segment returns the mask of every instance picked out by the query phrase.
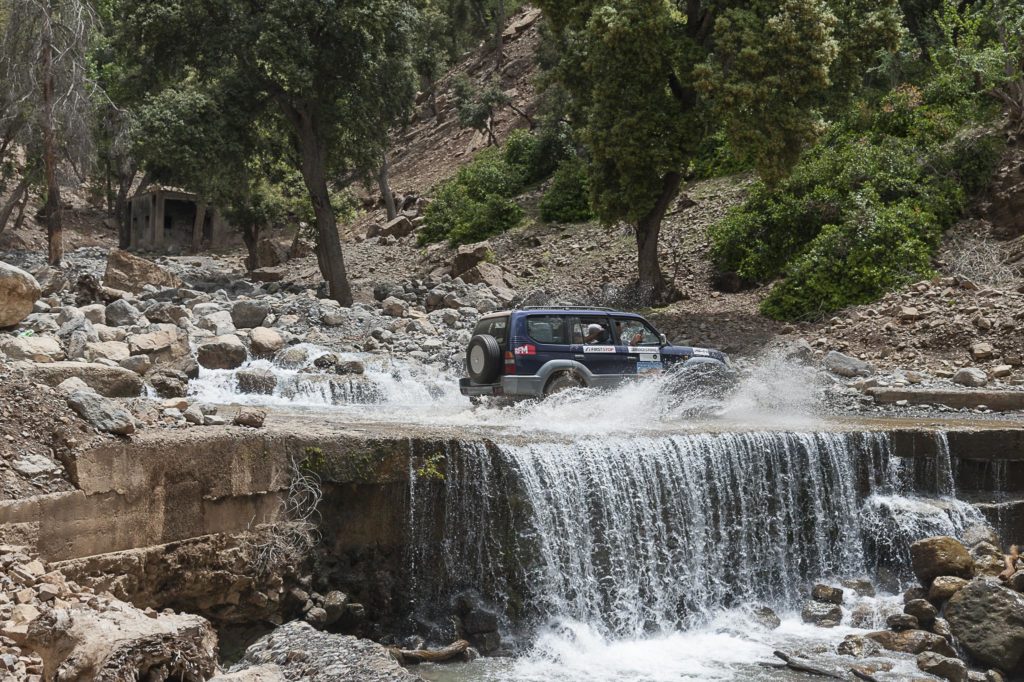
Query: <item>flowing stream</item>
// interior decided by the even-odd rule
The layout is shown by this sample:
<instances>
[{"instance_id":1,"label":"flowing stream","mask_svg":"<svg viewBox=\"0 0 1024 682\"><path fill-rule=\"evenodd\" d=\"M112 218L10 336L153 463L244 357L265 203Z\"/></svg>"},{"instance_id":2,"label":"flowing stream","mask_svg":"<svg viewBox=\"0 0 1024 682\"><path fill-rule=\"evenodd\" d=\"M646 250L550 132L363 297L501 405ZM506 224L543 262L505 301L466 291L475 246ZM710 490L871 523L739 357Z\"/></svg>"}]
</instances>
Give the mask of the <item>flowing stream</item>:
<instances>
[{"instance_id":1,"label":"flowing stream","mask_svg":"<svg viewBox=\"0 0 1024 682\"><path fill-rule=\"evenodd\" d=\"M420 673L437 682L508 680L524 682L803 679L763 667L776 648L815 652L843 671L853 662L834 655L836 645L850 632L853 609L875 614L868 626L881 627L887 614L901 609L898 593L909 581L909 544L934 533L956 535L984 520L976 508L956 498L956 469L943 433L936 430L936 459L896 458L885 432L834 429L817 415L822 393L815 374L776 362L764 362L728 397L709 396L679 377L648 379L602 394L571 391L548 400L507 407L472 408L445 373L398 362L368 361L362 376L325 378L278 362L254 361L244 368L274 375L273 389L258 396L241 391L238 372L204 372L194 386L200 400L325 408L347 420L490 429L488 437L455 438L429 464L444 476L410 470L408 569L415 621L433 627L438 641L451 634L449 618L455 596L470 589L498 614L505 657L480 659L467 664L420 667ZM813 583L870 578L881 596L860 598L848 589L842 626L828 630L803 623L798 615ZM911 656L877 678L896 681L918 673ZM759 625L751 610L770 606L783 620L774 630ZM309 346L308 361L323 352Z\"/></svg>"}]
</instances>

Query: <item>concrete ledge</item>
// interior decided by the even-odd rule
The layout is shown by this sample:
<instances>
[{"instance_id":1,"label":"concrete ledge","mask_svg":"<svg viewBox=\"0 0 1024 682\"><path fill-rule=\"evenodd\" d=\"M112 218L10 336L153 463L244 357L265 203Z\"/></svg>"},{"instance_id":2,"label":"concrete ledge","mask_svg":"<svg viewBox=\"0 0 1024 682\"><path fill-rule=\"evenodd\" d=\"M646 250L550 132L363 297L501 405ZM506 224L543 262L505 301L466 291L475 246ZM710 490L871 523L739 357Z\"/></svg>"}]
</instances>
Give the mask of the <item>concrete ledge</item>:
<instances>
[{"instance_id":1,"label":"concrete ledge","mask_svg":"<svg viewBox=\"0 0 1024 682\"><path fill-rule=\"evenodd\" d=\"M942 405L957 409L983 406L996 411L1013 411L1024 410L1024 391L974 390L951 390L875 387L867 390L867 394L872 396L879 403L889 404L905 401L913 405Z\"/></svg>"}]
</instances>

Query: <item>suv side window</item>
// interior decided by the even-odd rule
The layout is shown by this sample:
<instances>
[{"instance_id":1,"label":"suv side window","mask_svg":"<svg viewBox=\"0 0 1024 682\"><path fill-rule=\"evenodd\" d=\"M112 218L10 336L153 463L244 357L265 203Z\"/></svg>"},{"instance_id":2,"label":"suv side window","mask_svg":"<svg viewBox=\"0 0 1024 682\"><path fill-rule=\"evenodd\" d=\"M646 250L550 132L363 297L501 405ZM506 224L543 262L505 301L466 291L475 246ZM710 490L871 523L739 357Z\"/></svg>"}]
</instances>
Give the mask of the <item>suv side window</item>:
<instances>
[{"instance_id":1,"label":"suv side window","mask_svg":"<svg viewBox=\"0 0 1024 682\"><path fill-rule=\"evenodd\" d=\"M535 342L543 344L558 344L563 345L568 343L566 338L564 320L563 316L555 315L528 316L526 325L528 336Z\"/></svg>"},{"instance_id":2,"label":"suv side window","mask_svg":"<svg viewBox=\"0 0 1024 682\"><path fill-rule=\"evenodd\" d=\"M661 346L660 336L647 324L643 321L635 318L615 318L615 324L620 344L631 347L644 346Z\"/></svg>"},{"instance_id":3,"label":"suv side window","mask_svg":"<svg viewBox=\"0 0 1024 682\"><path fill-rule=\"evenodd\" d=\"M578 345L582 344L593 345L611 345L615 343L610 332L609 318L602 316L576 316L571 318L571 343ZM587 340L588 332L588 328L592 325L597 325L601 327L603 331L596 339Z\"/></svg>"},{"instance_id":4,"label":"suv side window","mask_svg":"<svg viewBox=\"0 0 1024 682\"><path fill-rule=\"evenodd\" d=\"M486 319L479 321L474 331L474 335L484 334L493 336L501 345L505 345L507 341L508 316Z\"/></svg>"}]
</instances>

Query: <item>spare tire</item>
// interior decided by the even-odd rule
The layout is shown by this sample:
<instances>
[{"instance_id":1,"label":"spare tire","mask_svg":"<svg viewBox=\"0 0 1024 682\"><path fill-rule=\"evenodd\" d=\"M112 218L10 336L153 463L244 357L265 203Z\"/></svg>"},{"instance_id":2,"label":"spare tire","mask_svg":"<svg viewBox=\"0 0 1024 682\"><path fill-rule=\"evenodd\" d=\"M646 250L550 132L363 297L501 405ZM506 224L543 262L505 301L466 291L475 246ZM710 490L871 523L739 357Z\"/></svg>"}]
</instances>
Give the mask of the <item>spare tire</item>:
<instances>
[{"instance_id":1,"label":"spare tire","mask_svg":"<svg viewBox=\"0 0 1024 682\"><path fill-rule=\"evenodd\" d=\"M478 384L490 384L496 382L502 371L503 358L499 343L493 336L484 334L473 336L467 349L466 360L467 370L472 381Z\"/></svg>"}]
</instances>

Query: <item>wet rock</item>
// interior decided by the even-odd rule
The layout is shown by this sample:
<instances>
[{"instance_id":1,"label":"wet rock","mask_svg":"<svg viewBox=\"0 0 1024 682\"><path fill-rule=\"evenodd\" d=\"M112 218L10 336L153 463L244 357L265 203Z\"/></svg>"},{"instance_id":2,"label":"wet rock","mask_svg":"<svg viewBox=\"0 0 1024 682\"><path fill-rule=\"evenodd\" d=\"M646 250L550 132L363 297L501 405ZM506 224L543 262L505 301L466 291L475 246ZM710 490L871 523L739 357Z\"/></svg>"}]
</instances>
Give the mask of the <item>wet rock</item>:
<instances>
[{"instance_id":1,"label":"wet rock","mask_svg":"<svg viewBox=\"0 0 1024 682\"><path fill-rule=\"evenodd\" d=\"M929 586L934 579L940 576L955 576L963 578L972 578L974 562L968 551L959 540L948 536L939 536L919 540L911 545L912 570L924 586Z\"/></svg>"},{"instance_id":2,"label":"wet rock","mask_svg":"<svg viewBox=\"0 0 1024 682\"><path fill-rule=\"evenodd\" d=\"M251 409L243 409L234 418L233 423L238 426L244 426L254 428L262 428L265 422L266 414L264 411Z\"/></svg>"},{"instance_id":3,"label":"wet rock","mask_svg":"<svg viewBox=\"0 0 1024 682\"><path fill-rule=\"evenodd\" d=\"M868 578L858 578L854 579L843 579L840 584L844 587L853 590L858 596L865 597L874 597L877 593L873 584Z\"/></svg>"},{"instance_id":4,"label":"wet rock","mask_svg":"<svg viewBox=\"0 0 1024 682\"><path fill-rule=\"evenodd\" d=\"M972 548L979 543L986 542L997 547L1001 546L1001 541L997 533L991 526L984 524L974 524L966 529L962 535L962 540L967 547Z\"/></svg>"},{"instance_id":5,"label":"wet rock","mask_svg":"<svg viewBox=\"0 0 1024 682\"><path fill-rule=\"evenodd\" d=\"M837 647L837 654L859 658L869 657L878 655L882 650L882 646L873 640L861 635L848 635Z\"/></svg>"},{"instance_id":6,"label":"wet rock","mask_svg":"<svg viewBox=\"0 0 1024 682\"><path fill-rule=\"evenodd\" d=\"M992 578L982 577L973 580L950 599L944 612L952 633L959 643L972 657L985 664L1002 670L1011 671L1017 668L1024 653L1024 596L1004 586Z\"/></svg>"},{"instance_id":7,"label":"wet rock","mask_svg":"<svg viewBox=\"0 0 1024 682\"><path fill-rule=\"evenodd\" d=\"M247 360L247 353L244 345L237 336L229 334L212 338L201 342L197 350L197 359L200 365L209 369L234 369L242 365Z\"/></svg>"},{"instance_id":8,"label":"wet rock","mask_svg":"<svg viewBox=\"0 0 1024 682\"><path fill-rule=\"evenodd\" d=\"M956 658L943 656L933 652L925 652L917 656L917 665L921 671L952 682L965 682L968 678L968 672L966 664Z\"/></svg>"},{"instance_id":9,"label":"wet rock","mask_svg":"<svg viewBox=\"0 0 1024 682\"><path fill-rule=\"evenodd\" d=\"M911 630L917 630L921 627L916 617L907 613L891 614L886 620L886 625L892 630L897 632Z\"/></svg>"},{"instance_id":10,"label":"wet rock","mask_svg":"<svg viewBox=\"0 0 1024 682\"><path fill-rule=\"evenodd\" d=\"M926 629L930 629L938 614L937 609L930 603L923 599L914 599L904 605L904 613L915 618L922 628Z\"/></svg>"},{"instance_id":11,"label":"wet rock","mask_svg":"<svg viewBox=\"0 0 1024 682\"><path fill-rule=\"evenodd\" d=\"M20 323L33 312L33 306L43 293L40 285L32 275L25 271L0 261L0 328L12 327Z\"/></svg>"},{"instance_id":12,"label":"wet rock","mask_svg":"<svg viewBox=\"0 0 1024 682\"><path fill-rule=\"evenodd\" d=\"M970 553L974 561L974 571L976 576L981 576L986 575L995 577L1001 574L1006 568L1005 558L1003 553L995 546L987 542L981 542L971 548Z\"/></svg>"},{"instance_id":13,"label":"wet rock","mask_svg":"<svg viewBox=\"0 0 1024 682\"><path fill-rule=\"evenodd\" d=\"M878 619L876 610L867 604L861 603L852 608L850 618L850 626L856 628L867 629L875 626L879 619Z\"/></svg>"},{"instance_id":14,"label":"wet rock","mask_svg":"<svg viewBox=\"0 0 1024 682\"><path fill-rule=\"evenodd\" d=\"M183 288L183 282L176 276L168 272L153 262L122 250L115 250L110 252L107 261L105 274L103 280L104 285L116 289L137 293L142 291L147 284L159 288Z\"/></svg>"},{"instance_id":15,"label":"wet rock","mask_svg":"<svg viewBox=\"0 0 1024 682\"><path fill-rule=\"evenodd\" d=\"M958 591L967 585L968 581L963 578L952 576L941 576L934 579L928 591L927 599L934 604L939 605L947 600L951 597Z\"/></svg>"},{"instance_id":16,"label":"wet rock","mask_svg":"<svg viewBox=\"0 0 1024 682\"><path fill-rule=\"evenodd\" d=\"M17 364L18 368L24 371L32 382L55 387L72 377L80 379L91 389L105 397L137 397L142 393L143 383L139 375L127 369L100 364L79 362L57 362L44 364Z\"/></svg>"},{"instance_id":17,"label":"wet rock","mask_svg":"<svg viewBox=\"0 0 1024 682\"><path fill-rule=\"evenodd\" d=\"M824 603L839 604L843 603L844 592L841 588L837 588L822 584L817 584L812 587L811 596L815 601Z\"/></svg>"},{"instance_id":18,"label":"wet rock","mask_svg":"<svg viewBox=\"0 0 1024 682\"><path fill-rule=\"evenodd\" d=\"M952 377L952 382L961 385L969 387L983 387L987 385L988 381L988 376L983 370L976 368L960 368Z\"/></svg>"},{"instance_id":19,"label":"wet rock","mask_svg":"<svg viewBox=\"0 0 1024 682\"><path fill-rule=\"evenodd\" d=\"M239 370L236 374L239 390L245 393L254 394L272 395L277 386L278 380L275 374L269 370L265 369L247 369L243 370Z\"/></svg>"},{"instance_id":20,"label":"wet rock","mask_svg":"<svg viewBox=\"0 0 1024 682\"><path fill-rule=\"evenodd\" d=\"M952 635L947 619L936 617L931 626L931 631L943 637L948 641L952 642Z\"/></svg>"},{"instance_id":21,"label":"wet rock","mask_svg":"<svg viewBox=\"0 0 1024 682\"><path fill-rule=\"evenodd\" d=\"M862 360L845 355L836 351L829 351L825 356L822 362L825 368L835 374L845 377L851 378L861 376L870 376L873 371L870 365Z\"/></svg>"},{"instance_id":22,"label":"wet rock","mask_svg":"<svg viewBox=\"0 0 1024 682\"><path fill-rule=\"evenodd\" d=\"M770 608L766 606L758 606L750 608L749 612L750 616L753 621L767 630L773 630L778 628L781 624L781 620L775 612Z\"/></svg>"},{"instance_id":23,"label":"wet rock","mask_svg":"<svg viewBox=\"0 0 1024 682\"><path fill-rule=\"evenodd\" d=\"M110 400L90 391L77 390L68 395L68 405L83 419L98 430L120 435L129 435L135 432L134 420L129 412Z\"/></svg>"},{"instance_id":24,"label":"wet rock","mask_svg":"<svg viewBox=\"0 0 1024 682\"><path fill-rule=\"evenodd\" d=\"M122 327L136 325L142 316L142 313L133 305L128 300L120 299L108 305L105 310L106 326Z\"/></svg>"},{"instance_id":25,"label":"wet rock","mask_svg":"<svg viewBox=\"0 0 1024 682\"><path fill-rule=\"evenodd\" d=\"M358 360L340 360L334 367L335 373L341 375L362 375L365 371L365 367L364 363Z\"/></svg>"},{"instance_id":26,"label":"wet rock","mask_svg":"<svg viewBox=\"0 0 1024 682\"><path fill-rule=\"evenodd\" d=\"M476 608L471 610L462 617L464 631L469 635L476 635L486 633L498 631L498 617L495 612L481 608Z\"/></svg>"},{"instance_id":27,"label":"wet rock","mask_svg":"<svg viewBox=\"0 0 1024 682\"><path fill-rule=\"evenodd\" d=\"M801 612L801 617L804 622L813 624L822 627L830 628L839 625L842 619L842 611L841 607L835 604L825 603L815 601L811 601L806 603Z\"/></svg>"},{"instance_id":28,"label":"wet rock","mask_svg":"<svg viewBox=\"0 0 1024 682\"><path fill-rule=\"evenodd\" d=\"M64 360L65 354L58 340L48 336L30 336L28 337L10 337L0 338L0 352L4 353L10 361L25 360L40 363L49 363Z\"/></svg>"},{"instance_id":29,"label":"wet rock","mask_svg":"<svg viewBox=\"0 0 1024 682\"><path fill-rule=\"evenodd\" d=\"M276 363L285 369L299 369L307 365L309 356L308 352L305 348L297 347L293 347L282 350L278 353L275 359Z\"/></svg>"},{"instance_id":30,"label":"wet rock","mask_svg":"<svg viewBox=\"0 0 1024 682\"><path fill-rule=\"evenodd\" d=\"M269 304L264 301L250 300L240 300L233 305L231 311L231 318L235 327L242 329L248 329L260 327L271 311Z\"/></svg>"},{"instance_id":31,"label":"wet rock","mask_svg":"<svg viewBox=\"0 0 1024 682\"><path fill-rule=\"evenodd\" d=\"M331 625L339 621L344 615L345 609L348 604L348 596L342 592L336 590L327 593L324 598L323 607L326 613L326 624Z\"/></svg>"},{"instance_id":32,"label":"wet rock","mask_svg":"<svg viewBox=\"0 0 1024 682\"><path fill-rule=\"evenodd\" d=\"M280 333L276 330L264 327L256 327L251 330L250 335L250 347L253 354L259 357L269 357L278 352L284 345L284 340Z\"/></svg>"},{"instance_id":33,"label":"wet rock","mask_svg":"<svg viewBox=\"0 0 1024 682\"><path fill-rule=\"evenodd\" d=\"M955 657L956 653L946 639L939 635L922 630L906 630L898 632L890 630L868 633L866 637L876 642L887 650L903 653L918 654L929 651L950 657Z\"/></svg>"}]
</instances>

